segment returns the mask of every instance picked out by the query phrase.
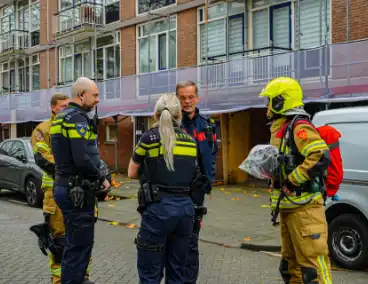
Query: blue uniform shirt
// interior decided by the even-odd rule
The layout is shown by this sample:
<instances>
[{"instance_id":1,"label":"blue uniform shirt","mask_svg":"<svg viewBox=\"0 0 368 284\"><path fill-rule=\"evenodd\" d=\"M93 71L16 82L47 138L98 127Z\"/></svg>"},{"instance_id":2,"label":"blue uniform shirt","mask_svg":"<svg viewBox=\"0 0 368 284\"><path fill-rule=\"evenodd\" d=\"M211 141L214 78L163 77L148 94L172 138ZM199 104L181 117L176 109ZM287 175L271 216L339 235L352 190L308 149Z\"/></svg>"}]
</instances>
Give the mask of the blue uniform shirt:
<instances>
[{"instance_id":1,"label":"blue uniform shirt","mask_svg":"<svg viewBox=\"0 0 368 284\"><path fill-rule=\"evenodd\" d=\"M196 140L198 149L198 159L201 173L205 174L211 183L213 183L216 173L216 157L218 149L217 144L216 130L216 126L213 120L205 117L199 114L199 110L197 108L195 114L192 119L183 116L182 125L186 132L190 135Z\"/></svg>"}]
</instances>

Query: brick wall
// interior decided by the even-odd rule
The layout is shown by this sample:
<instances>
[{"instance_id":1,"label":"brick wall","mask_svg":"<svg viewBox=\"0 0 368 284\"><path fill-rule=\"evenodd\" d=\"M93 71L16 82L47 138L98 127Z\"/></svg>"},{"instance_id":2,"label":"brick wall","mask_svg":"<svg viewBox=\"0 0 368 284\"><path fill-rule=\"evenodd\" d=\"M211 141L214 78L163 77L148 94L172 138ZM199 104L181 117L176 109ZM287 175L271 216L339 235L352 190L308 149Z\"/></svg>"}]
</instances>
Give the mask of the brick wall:
<instances>
[{"instance_id":1,"label":"brick wall","mask_svg":"<svg viewBox=\"0 0 368 284\"><path fill-rule=\"evenodd\" d=\"M124 172L126 172L128 167L129 161L131 157L133 149L133 125L130 117L126 117L126 118L120 121L118 125L118 143L117 147L118 149L118 168ZM106 142L106 125L110 124L114 124L113 118L106 118L100 121L99 136L99 145L100 155L102 159L106 162L111 169L114 169L115 165L115 160L114 143ZM121 115L119 118L120 119L124 118Z\"/></svg>"},{"instance_id":2,"label":"brick wall","mask_svg":"<svg viewBox=\"0 0 368 284\"><path fill-rule=\"evenodd\" d=\"M368 38L368 26L366 23L366 16L368 12L368 1L364 0L351 0L350 3L349 21L350 33L350 40L356 40ZM346 0L332 0L332 43L338 43L346 41L346 33L347 29L346 22Z\"/></svg>"},{"instance_id":3,"label":"brick wall","mask_svg":"<svg viewBox=\"0 0 368 284\"><path fill-rule=\"evenodd\" d=\"M120 17L121 21L127 20L135 18L136 12L136 0L120 0Z\"/></svg>"},{"instance_id":4,"label":"brick wall","mask_svg":"<svg viewBox=\"0 0 368 284\"><path fill-rule=\"evenodd\" d=\"M181 12L177 15L177 42L178 46L177 49L178 53L177 60L177 68L193 66L197 65L197 9L190 9L185 11Z\"/></svg>"}]
</instances>

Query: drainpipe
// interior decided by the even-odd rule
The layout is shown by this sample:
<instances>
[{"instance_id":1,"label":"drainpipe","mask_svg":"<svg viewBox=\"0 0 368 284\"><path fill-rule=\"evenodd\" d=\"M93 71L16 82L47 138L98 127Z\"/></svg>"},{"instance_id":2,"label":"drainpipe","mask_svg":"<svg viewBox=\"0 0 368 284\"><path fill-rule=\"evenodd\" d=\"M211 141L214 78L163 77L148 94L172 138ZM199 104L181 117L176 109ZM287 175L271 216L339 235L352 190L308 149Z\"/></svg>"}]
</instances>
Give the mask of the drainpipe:
<instances>
[{"instance_id":1,"label":"drainpipe","mask_svg":"<svg viewBox=\"0 0 368 284\"><path fill-rule=\"evenodd\" d=\"M346 41L350 41L350 0L346 0Z\"/></svg>"},{"instance_id":2,"label":"drainpipe","mask_svg":"<svg viewBox=\"0 0 368 284\"><path fill-rule=\"evenodd\" d=\"M49 36L50 30L50 23L49 6L49 1L46 1L47 9L47 43L48 47L47 52L47 65L46 63L47 71L47 87L49 90L50 86L50 65L49 67L50 61L50 49L49 45L50 41L50 34Z\"/></svg>"}]
</instances>

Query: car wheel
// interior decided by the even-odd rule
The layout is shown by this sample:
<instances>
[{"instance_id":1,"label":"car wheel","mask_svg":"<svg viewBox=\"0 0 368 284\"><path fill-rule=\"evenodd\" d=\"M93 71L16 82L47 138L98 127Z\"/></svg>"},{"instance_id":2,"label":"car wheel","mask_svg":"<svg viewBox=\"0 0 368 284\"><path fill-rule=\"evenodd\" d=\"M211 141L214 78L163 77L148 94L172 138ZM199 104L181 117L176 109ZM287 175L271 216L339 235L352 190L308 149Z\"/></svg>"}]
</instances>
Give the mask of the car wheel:
<instances>
[{"instance_id":1,"label":"car wheel","mask_svg":"<svg viewBox=\"0 0 368 284\"><path fill-rule=\"evenodd\" d=\"M42 202L42 197L41 190L39 189L35 180L33 177L29 177L26 182L25 185L25 191L27 203L32 207L40 207Z\"/></svg>"},{"instance_id":2,"label":"car wheel","mask_svg":"<svg viewBox=\"0 0 368 284\"><path fill-rule=\"evenodd\" d=\"M335 218L329 225L329 239L328 241L330 254L337 264L346 269L360 270L368 267L368 225L366 220L357 214L344 214Z\"/></svg>"}]
</instances>

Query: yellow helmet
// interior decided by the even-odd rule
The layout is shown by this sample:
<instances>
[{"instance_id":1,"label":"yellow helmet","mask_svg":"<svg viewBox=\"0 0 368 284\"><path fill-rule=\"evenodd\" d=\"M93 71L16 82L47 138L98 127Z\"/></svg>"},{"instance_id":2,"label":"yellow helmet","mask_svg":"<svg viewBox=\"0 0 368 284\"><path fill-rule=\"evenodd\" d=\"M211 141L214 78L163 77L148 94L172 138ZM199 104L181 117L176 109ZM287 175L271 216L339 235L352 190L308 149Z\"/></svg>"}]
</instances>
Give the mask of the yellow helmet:
<instances>
[{"instance_id":1,"label":"yellow helmet","mask_svg":"<svg viewBox=\"0 0 368 284\"><path fill-rule=\"evenodd\" d=\"M291 109L298 107L304 106L303 99L303 93L300 84L295 80L291 78L287 77L280 77L270 81L261 92L259 95L261 97L266 97L269 101L269 107L272 112L276 114L282 114Z\"/></svg>"}]
</instances>

